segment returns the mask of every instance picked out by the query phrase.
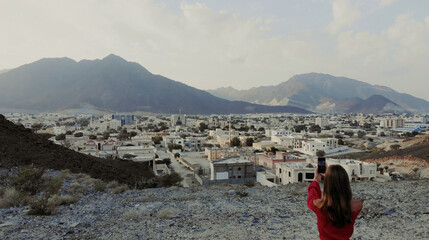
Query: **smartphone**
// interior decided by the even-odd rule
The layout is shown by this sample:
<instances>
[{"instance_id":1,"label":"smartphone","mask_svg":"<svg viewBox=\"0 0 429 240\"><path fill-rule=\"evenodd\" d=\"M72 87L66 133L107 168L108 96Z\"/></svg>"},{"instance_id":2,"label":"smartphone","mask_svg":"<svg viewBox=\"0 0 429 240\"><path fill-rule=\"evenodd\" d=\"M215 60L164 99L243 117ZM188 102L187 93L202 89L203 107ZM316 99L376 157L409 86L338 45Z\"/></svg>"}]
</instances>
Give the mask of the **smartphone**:
<instances>
[{"instance_id":1,"label":"smartphone","mask_svg":"<svg viewBox=\"0 0 429 240\"><path fill-rule=\"evenodd\" d=\"M325 173L326 171L326 161L325 157L319 157L318 160L318 173Z\"/></svg>"}]
</instances>

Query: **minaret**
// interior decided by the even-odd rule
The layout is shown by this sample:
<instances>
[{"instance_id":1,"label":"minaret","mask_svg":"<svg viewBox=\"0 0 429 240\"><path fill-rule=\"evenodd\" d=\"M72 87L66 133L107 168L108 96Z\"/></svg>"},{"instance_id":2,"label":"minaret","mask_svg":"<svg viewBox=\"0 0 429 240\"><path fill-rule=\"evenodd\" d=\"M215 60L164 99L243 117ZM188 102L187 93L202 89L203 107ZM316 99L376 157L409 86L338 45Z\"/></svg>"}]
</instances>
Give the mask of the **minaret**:
<instances>
[{"instance_id":1,"label":"minaret","mask_svg":"<svg viewBox=\"0 0 429 240\"><path fill-rule=\"evenodd\" d=\"M229 147L231 147L231 121L229 121Z\"/></svg>"}]
</instances>

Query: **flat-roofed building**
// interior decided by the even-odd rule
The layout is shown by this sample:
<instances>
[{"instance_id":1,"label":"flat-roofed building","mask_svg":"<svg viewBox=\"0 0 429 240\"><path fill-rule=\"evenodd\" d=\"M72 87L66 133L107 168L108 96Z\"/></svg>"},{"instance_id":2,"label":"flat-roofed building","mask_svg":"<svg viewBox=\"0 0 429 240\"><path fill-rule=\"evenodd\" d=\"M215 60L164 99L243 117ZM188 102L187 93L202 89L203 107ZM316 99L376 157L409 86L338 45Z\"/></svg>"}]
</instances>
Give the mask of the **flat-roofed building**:
<instances>
[{"instance_id":1,"label":"flat-roofed building","mask_svg":"<svg viewBox=\"0 0 429 240\"><path fill-rule=\"evenodd\" d=\"M277 177L278 183L283 185L291 183L302 182L309 182L313 181L314 177L314 172L317 167L317 165L313 163L303 162L283 162L279 163L276 163L275 166L276 167L275 172Z\"/></svg>"},{"instance_id":2,"label":"flat-roofed building","mask_svg":"<svg viewBox=\"0 0 429 240\"><path fill-rule=\"evenodd\" d=\"M210 180L223 180L230 179L251 178L255 178L256 176L254 169L254 165L253 161L244 159L239 157L231 157L229 158L221 159L214 161L210 162L210 168L211 176Z\"/></svg>"},{"instance_id":3,"label":"flat-roofed building","mask_svg":"<svg viewBox=\"0 0 429 240\"><path fill-rule=\"evenodd\" d=\"M331 165L341 165L347 172L349 176L349 180L351 181L360 180L372 180L376 177L377 173L376 169L377 167L375 163L370 163L357 160L343 159L327 159L326 162L328 166Z\"/></svg>"}]
</instances>

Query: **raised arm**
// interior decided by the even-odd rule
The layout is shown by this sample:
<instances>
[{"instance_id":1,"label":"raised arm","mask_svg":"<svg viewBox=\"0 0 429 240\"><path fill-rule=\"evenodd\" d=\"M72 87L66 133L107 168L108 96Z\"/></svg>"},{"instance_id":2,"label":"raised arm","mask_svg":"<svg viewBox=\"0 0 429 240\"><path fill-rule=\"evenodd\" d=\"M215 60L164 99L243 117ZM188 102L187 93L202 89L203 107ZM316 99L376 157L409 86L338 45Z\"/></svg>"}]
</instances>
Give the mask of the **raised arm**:
<instances>
[{"instance_id":1,"label":"raised arm","mask_svg":"<svg viewBox=\"0 0 429 240\"><path fill-rule=\"evenodd\" d=\"M312 210L315 212L316 212L317 208L314 204L313 200L320 199L321 197L321 190L318 181L320 181L323 175L318 173L316 167L315 172L315 177L312 183L309 185L308 190L307 206Z\"/></svg>"}]
</instances>

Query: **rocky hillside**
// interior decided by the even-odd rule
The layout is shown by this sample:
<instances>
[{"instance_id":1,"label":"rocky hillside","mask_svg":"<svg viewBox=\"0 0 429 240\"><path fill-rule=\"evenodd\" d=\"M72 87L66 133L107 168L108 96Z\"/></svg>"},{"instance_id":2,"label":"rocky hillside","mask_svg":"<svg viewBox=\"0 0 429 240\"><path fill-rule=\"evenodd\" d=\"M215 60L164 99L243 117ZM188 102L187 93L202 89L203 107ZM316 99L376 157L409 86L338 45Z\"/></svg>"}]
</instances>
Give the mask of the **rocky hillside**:
<instances>
[{"instance_id":1,"label":"rocky hillside","mask_svg":"<svg viewBox=\"0 0 429 240\"><path fill-rule=\"evenodd\" d=\"M152 170L146 163L138 163L130 161L102 159L85 155L55 144L40 135L35 134L30 130L6 120L4 116L0 114L0 162L2 168L9 168L32 164L36 167L46 168L59 170L68 169L74 173L85 173L94 178L98 178L107 181L115 180L122 183L126 183L132 186L143 178L149 179L154 177Z\"/></svg>"},{"instance_id":2,"label":"rocky hillside","mask_svg":"<svg viewBox=\"0 0 429 240\"><path fill-rule=\"evenodd\" d=\"M39 217L27 215L27 207L17 207L0 210L0 238L9 239L318 239L316 216L306 206L307 184L290 184L276 188L272 188L257 186L249 188L241 185L221 185L191 188L163 188L127 191L121 194L112 194L107 192L89 193L84 196L76 203L69 206L60 207L58 215ZM352 183L352 190L355 197L363 200L363 210L356 221L353 239L429 239L429 230L427 224L429 220L428 180L416 181L393 181L385 183L369 182L360 182Z\"/></svg>"},{"instance_id":3,"label":"rocky hillside","mask_svg":"<svg viewBox=\"0 0 429 240\"><path fill-rule=\"evenodd\" d=\"M227 99L244 101L261 104L274 105L288 105L300 107L311 111L322 112L344 112L364 99L367 99L373 95L380 95L399 105L407 111L414 112L429 112L429 102L405 93L400 93L390 88L383 86L373 85L360 81L344 77L336 77L328 74L314 73L308 73L294 76L287 81L274 86L265 86L243 90L236 90L232 88L222 88L208 91L216 96L221 96Z\"/></svg>"},{"instance_id":4,"label":"rocky hillside","mask_svg":"<svg viewBox=\"0 0 429 240\"><path fill-rule=\"evenodd\" d=\"M178 113L180 109L182 113L193 114L262 113L288 112L297 113L310 113L306 110L293 106L267 106L238 101L230 101L216 97L205 91L200 90L162 76L153 74L139 64L127 61L118 56L110 55L100 60L84 60L77 62L68 58L57 58L43 59L8 71L0 75L0 108L15 109L30 109L34 111L52 111L69 110L89 112L93 111L128 112L140 111L158 113Z\"/></svg>"},{"instance_id":5,"label":"rocky hillside","mask_svg":"<svg viewBox=\"0 0 429 240\"><path fill-rule=\"evenodd\" d=\"M347 109L348 113L349 112L368 114L384 113L395 112L406 112L406 110L395 103L384 97L380 95L373 95L367 99L356 104Z\"/></svg>"}]
</instances>

